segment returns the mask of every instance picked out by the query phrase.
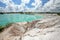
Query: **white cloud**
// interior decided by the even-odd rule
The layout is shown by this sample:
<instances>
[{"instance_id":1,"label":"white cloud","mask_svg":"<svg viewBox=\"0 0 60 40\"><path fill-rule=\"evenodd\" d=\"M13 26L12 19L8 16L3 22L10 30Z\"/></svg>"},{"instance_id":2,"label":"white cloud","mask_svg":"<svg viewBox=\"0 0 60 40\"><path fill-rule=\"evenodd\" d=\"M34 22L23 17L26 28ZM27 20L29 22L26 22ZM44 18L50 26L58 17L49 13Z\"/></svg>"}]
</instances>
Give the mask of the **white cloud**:
<instances>
[{"instance_id":1,"label":"white cloud","mask_svg":"<svg viewBox=\"0 0 60 40\"><path fill-rule=\"evenodd\" d=\"M22 3L29 3L30 0L22 0Z\"/></svg>"},{"instance_id":2,"label":"white cloud","mask_svg":"<svg viewBox=\"0 0 60 40\"><path fill-rule=\"evenodd\" d=\"M54 12L52 11L57 12L58 10L56 7L58 6L60 9L60 5L59 7L60 3L60 0L51 0L43 6L42 11L45 11ZM59 3L59 6L58 4ZM60 10L59 9L59 11L60 11Z\"/></svg>"},{"instance_id":3,"label":"white cloud","mask_svg":"<svg viewBox=\"0 0 60 40\"><path fill-rule=\"evenodd\" d=\"M42 1L40 0L36 1L38 0L35 0L35 3L32 3L32 6L36 6L33 8L29 8L25 6L25 3L29 3L30 0L22 0L22 1L21 5L16 5L11 1L13 0L0 0L2 2L6 4L7 5L5 9L1 8L0 9L0 13L1 11L8 12L12 12L10 11L14 12L27 11L28 12L29 11L33 11L38 12L36 11L41 12L52 12L53 11L58 12L59 11L60 13L60 0L50 0L49 2L45 3L44 7L43 5L42 7ZM54 3L53 4L53 2L54 2Z\"/></svg>"}]
</instances>

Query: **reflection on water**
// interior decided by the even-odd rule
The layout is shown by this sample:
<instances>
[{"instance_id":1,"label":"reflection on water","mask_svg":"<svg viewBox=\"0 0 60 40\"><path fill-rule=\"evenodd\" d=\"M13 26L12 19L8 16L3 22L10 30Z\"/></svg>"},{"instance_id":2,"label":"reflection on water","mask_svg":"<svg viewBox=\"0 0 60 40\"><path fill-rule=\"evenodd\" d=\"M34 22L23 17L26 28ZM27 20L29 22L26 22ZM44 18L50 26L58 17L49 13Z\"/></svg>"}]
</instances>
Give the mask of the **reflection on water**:
<instances>
[{"instance_id":1,"label":"reflection on water","mask_svg":"<svg viewBox=\"0 0 60 40\"><path fill-rule=\"evenodd\" d=\"M0 14L0 26L3 26L7 24L7 23L11 23L20 22L29 22L34 20L44 18L42 16L34 15L21 14Z\"/></svg>"}]
</instances>

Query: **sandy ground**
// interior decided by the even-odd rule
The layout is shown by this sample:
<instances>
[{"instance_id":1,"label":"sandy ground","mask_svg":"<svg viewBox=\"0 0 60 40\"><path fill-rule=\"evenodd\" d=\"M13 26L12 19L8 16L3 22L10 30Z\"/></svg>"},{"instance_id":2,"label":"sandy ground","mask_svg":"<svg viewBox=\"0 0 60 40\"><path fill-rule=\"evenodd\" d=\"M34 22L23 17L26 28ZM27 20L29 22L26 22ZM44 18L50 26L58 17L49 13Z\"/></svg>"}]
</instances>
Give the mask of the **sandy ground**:
<instances>
[{"instance_id":1,"label":"sandy ground","mask_svg":"<svg viewBox=\"0 0 60 40\"><path fill-rule=\"evenodd\" d=\"M50 13L50 15L48 14L46 15L42 15L45 17L42 19L40 19L30 22L17 23L10 25L7 29L6 27L4 31L0 33L0 40L60 40L60 16L58 16L55 14L51 15Z\"/></svg>"}]
</instances>

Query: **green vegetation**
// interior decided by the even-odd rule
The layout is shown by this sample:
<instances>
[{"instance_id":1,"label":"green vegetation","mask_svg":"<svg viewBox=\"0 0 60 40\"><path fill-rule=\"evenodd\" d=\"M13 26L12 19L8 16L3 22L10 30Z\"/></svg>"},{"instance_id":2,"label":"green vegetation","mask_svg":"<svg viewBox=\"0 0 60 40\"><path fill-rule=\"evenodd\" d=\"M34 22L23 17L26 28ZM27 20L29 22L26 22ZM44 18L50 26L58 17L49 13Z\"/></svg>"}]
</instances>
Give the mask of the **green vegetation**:
<instances>
[{"instance_id":1,"label":"green vegetation","mask_svg":"<svg viewBox=\"0 0 60 40\"><path fill-rule=\"evenodd\" d=\"M58 13L56 14L60 16L60 13Z\"/></svg>"},{"instance_id":2,"label":"green vegetation","mask_svg":"<svg viewBox=\"0 0 60 40\"><path fill-rule=\"evenodd\" d=\"M13 24L14 23L9 23L5 26L0 26L0 32L1 32L6 28L7 28Z\"/></svg>"},{"instance_id":3,"label":"green vegetation","mask_svg":"<svg viewBox=\"0 0 60 40\"><path fill-rule=\"evenodd\" d=\"M0 26L0 32L2 32L4 28L5 27Z\"/></svg>"}]
</instances>

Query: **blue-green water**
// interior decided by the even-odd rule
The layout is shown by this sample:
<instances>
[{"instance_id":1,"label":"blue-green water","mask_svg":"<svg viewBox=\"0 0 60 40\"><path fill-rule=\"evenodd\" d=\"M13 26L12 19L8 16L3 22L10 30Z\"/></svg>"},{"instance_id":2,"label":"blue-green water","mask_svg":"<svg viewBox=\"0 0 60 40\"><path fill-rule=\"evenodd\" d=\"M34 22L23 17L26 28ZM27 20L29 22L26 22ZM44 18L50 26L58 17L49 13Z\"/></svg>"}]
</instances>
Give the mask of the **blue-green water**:
<instances>
[{"instance_id":1,"label":"blue-green water","mask_svg":"<svg viewBox=\"0 0 60 40\"><path fill-rule=\"evenodd\" d=\"M43 16L33 15L20 14L0 14L0 26L4 26L8 24L9 23L22 22L29 22L34 20L43 18Z\"/></svg>"}]
</instances>

